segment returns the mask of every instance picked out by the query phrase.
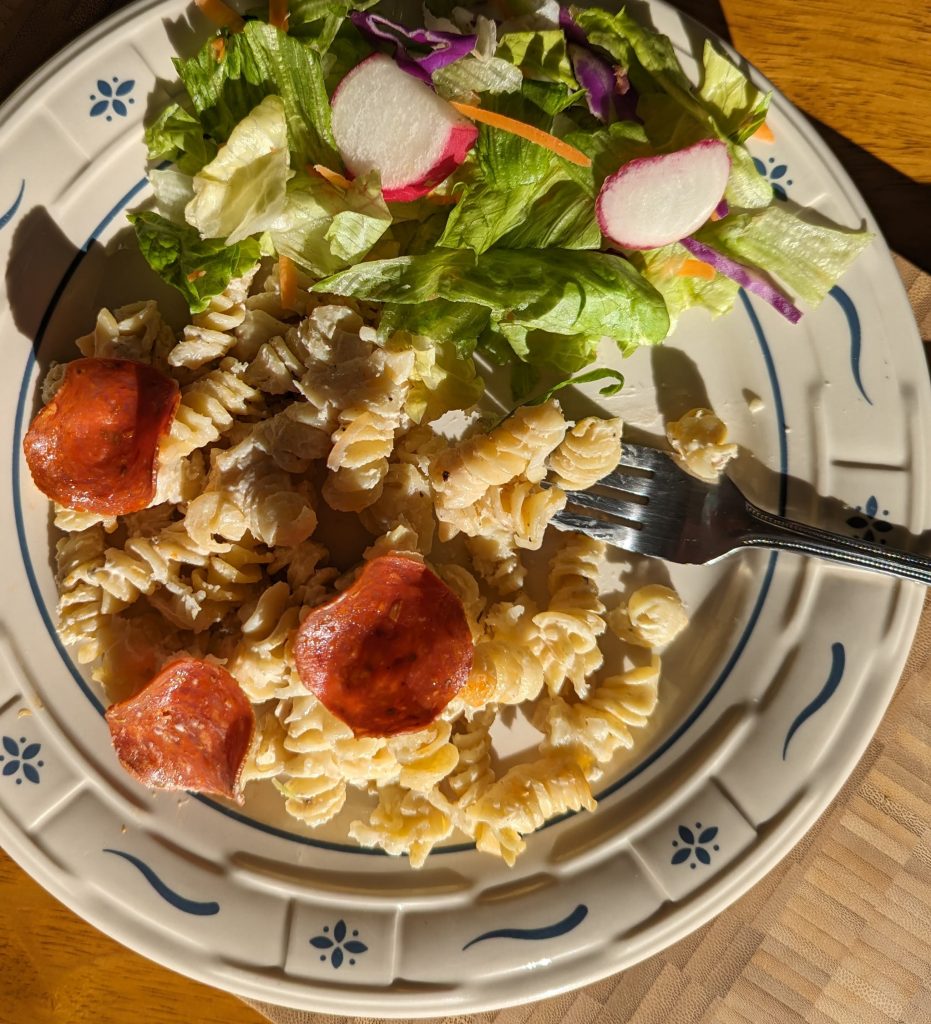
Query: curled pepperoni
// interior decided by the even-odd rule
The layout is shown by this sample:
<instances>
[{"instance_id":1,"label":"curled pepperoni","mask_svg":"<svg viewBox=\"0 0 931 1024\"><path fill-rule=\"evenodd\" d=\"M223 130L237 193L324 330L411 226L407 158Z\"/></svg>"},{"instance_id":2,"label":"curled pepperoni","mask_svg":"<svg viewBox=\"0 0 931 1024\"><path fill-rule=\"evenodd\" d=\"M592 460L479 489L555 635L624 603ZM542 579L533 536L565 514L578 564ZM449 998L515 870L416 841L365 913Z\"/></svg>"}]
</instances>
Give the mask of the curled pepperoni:
<instances>
[{"instance_id":1,"label":"curled pepperoni","mask_svg":"<svg viewBox=\"0 0 931 1024\"><path fill-rule=\"evenodd\" d=\"M420 561L391 553L371 560L353 586L332 601L313 610L302 623L296 636L294 652L301 680L332 713L352 728L356 736L385 736L421 728L433 721L465 683L471 668L473 648L469 627L460 599Z\"/></svg>"},{"instance_id":2,"label":"curled pepperoni","mask_svg":"<svg viewBox=\"0 0 931 1024\"><path fill-rule=\"evenodd\" d=\"M49 403L36 415L24 439L25 458L37 487L51 499L71 509L120 516L149 506L156 492L157 458L160 439L169 428L179 400L178 384L152 367L128 360L85 358L68 363L62 385Z\"/></svg>"},{"instance_id":3,"label":"curled pepperoni","mask_svg":"<svg viewBox=\"0 0 931 1024\"><path fill-rule=\"evenodd\" d=\"M189 791L235 797L240 773L251 743L255 722L252 706L233 677L222 667L186 656L168 665L135 696L110 707L105 714L114 747L122 766L141 783L155 789Z\"/></svg>"}]
</instances>

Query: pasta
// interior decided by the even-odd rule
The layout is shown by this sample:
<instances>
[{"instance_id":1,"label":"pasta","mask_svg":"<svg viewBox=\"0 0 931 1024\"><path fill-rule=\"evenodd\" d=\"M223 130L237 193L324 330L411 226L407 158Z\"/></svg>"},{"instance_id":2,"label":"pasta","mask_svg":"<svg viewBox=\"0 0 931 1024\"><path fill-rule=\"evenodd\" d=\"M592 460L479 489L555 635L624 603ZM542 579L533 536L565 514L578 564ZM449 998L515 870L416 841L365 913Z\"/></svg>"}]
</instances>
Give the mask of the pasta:
<instances>
[{"instance_id":1,"label":"pasta","mask_svg":"<svg viewBox=\"0 0 931 1024\"><path fill-rule=\"evenodd\" d=\"M101 640L106 628L106 622L103 605L104 595L97 582L97 575L104 563L105 540L103 528L98 524L84 530L70 534L58 541L56 546L57 580L59 592L58 613L59 632L64 643L75 646L78 660L82 665L94 661L101 652Z\"/></svg>"},{"instance_id":2,"label":"pasta","mask_svg":"<svg viewBox=\"0 0 931 1024\"><path fill-rule=\"evenodd\" d=\"M437 806L438 800L436 796L431 799L417 792L404 790L401 786L390 785L379 789L378 803L368 822L354 821L349 828L349 835L365 846L378 846L393 855L408 854L412 868L417 868L422 866L433 847L451 834L454 827L452 815L441 806Z\"/></svg>"},{"instance_id":3,"label":"pasta","mask_svg":"<svg viewBox=\"0 0 931 1024\"><path fill-rule=\"evenodd\" d=\"M94 331L75 342L82 356L89 357L128 359L153 365L160 369L167 369L167 357L174 344L173 331L163 320L154 301L148 300L119 308L114 311L103 309L99 312ZM49 401L44 392L43 399ZM56 380L53 376L53 387Z\"/></svg>"},{"instance_id":4,"label":"pasta","mask_svg":"<svg viewBox=\"0 0 931 1024\"><path fill-rule=\"evenodd\" d=\"M619 748L630 749L634 742L631 730L645 727L657 703L660 672L660 659L653 655L648 665L636 667L606 679L596 687L588 697L572 704L559 697L544 701L535 716L536 723L547 736L546 747L567 748L577 759L591 782L601 776L601 766L608 762Z\"/></svg>"},{"instance_id":5,"label":"pasta","mask_svg":"<svg viewBox=\"0 0 931 1024\"><path fill-rule=\"evenodd\" d=\"M635 645L651 648L662 646L672 641L688 624L688 617L681 600L673 589L659 584L651 584L635 590L628 598L626 606L620 605L608 613L606 619L612 630L619 638Z\"/></svg>"},{"instance_id":6,"label":"pasta","mask_svg":"<svg viewBox=\"0 0 931 1024\"><path fill-rule=\"evenodd\" d=\"M589 417L575 424L566 434L563 440L550 457L549 468L558 484L565 489L584 490L610 474L617 466L621 457L621 442L622 422L618 419L604 419Z\"/></svg>"},{"instance_id":7,"label":"pasta","mask_svg":"<svg viewBox=\"0 0 931 1024\"><path fill-rule=\"evenodd\" d=\"M548 608L535 616L533 621L538 633L533 648L543 667L547 686L551 693L558 693L567 677L578 693L584 693L587 677L601 666L602 658L597 639L605 631L604 606L599 597L598 578L599 564L604 552L604 544L584 535L570 534L564 537L551 565L548 580L550 599Z\"/></svg>"},{"instance_id":8,"label":"pasta","mask_svg":"<svg viewBox=\"0 0 931 1024\"><path fill-rule=\"evenodd\" d=\"M468 808L467 815L475 823L478 848L497 853L511 866L525 845L522 836L539 828L547 819L563 813L583 809L594 810L595 803L583 770L573 756L557 752L538 761L513 767L500 779L489 787L479 799Z\"/></svg>"},{"instance_id":9,"label":"pasta","mask_svg":"<svg viewBox=\"0 0 931 1024\"><path fill-rule=\"evenodd\" d=\"M516 412L488 434L477 434L462 444L441 454L435 461L431 470L431 479L437 498L437 512L442 521L447 510L462 509L479 501L492 486L500 486L521 476L533 483L544 479L546 459L562 440L567 426L558 404L552 400L541 405L519 407Z\"/></svg>"},{"instance_id":10,"label":"pasta","mask_svg":"<svg viewBox=\"0 0 931 1024\"><path fill-rule=\"evenodd\" d=\"M648 721L658 699L659 659L602 677L605 608L598 591L604 545L580 535L546 532L566 501L565 488L586 488L612 470L620 455L621 420L590 416L573 425L555 400L520 408L489 431L474 421L468 438L452 442L440 431L445 391L428 338L377 334L377 313L356 304L328 301L309 291L310 279L300 275L295 312L282 306L277 274L254 269L228 285L176 338L151 300L100 313L93 331L78 342L82 354L146 361L176 379L182 388L177 413L160 444L154 501L145 509L115 518L56 507L60 634L112 696L130 696L180 653L216 660L230 672L256 709L256 731L239 780L250 787L275 787L296 829L330 825L364 845L407 857L415 868L456 830L510 865L526 846L525 837L552 816L595 807L589 784ZM358 736L303 686L294 657L294 636L310 611L350 586L367 562L391 551L426 562L460 599L472 639L472 668L465 686L428 726L391 736ZM652 584L628 595L606 616L633 656L668 642L687 620L680 599L668 588ZM519 707L542 734L538 751L499 776L494 738L500 717L507 721ZM704 415L698 419L704 442L724 442ZM548 567L545 599L531 572L535 562ZM58 365L45 381L48 396L61 386L65 371ZM344 824L350 795L370 808Z\"/></svg>"},{"instance_id":11,"label":"pasta","mask_svg":"<svg viewBox=\"0 0 931 1024\"><path fill-rule=\"evenodd\" d=\"M678 420L668 423L666 429L667 438L675 453L676 460L682 468L701 479L712 483L717 482L726 466L738 453L738 445L726 442L728 434L727 427L710 409L698 408L691 410Z\"/></svg>"},{"instance_id":12,"label":"pasta","mask_svg":"<svg viewBox=\"0 0 931 1024\"><path fill-rule=\"evenodd\" d=\"M197 369L225 355L236 345L238 340L234 332L244 321L246 313L245 303L252 280L258 270L258 264L242 277L232 279L223 291L211 299L206 310L192 315L192 323L184 328L182 340L172 348L168 356L170 366Z\"/></svg>"}]
</instances>

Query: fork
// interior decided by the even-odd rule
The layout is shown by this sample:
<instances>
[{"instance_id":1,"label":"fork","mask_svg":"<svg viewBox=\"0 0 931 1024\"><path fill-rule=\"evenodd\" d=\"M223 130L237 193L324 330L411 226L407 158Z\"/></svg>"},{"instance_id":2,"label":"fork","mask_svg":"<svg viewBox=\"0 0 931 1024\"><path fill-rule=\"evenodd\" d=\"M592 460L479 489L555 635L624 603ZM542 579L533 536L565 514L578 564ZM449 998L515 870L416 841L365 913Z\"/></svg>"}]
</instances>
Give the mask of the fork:
<instances>
[{"instance_id":1,"label":"fork","mask_svg":"<svg viewBox=\"0 0 931 1024\"><path fill-rule=\"evenodd\" d=\"M587 491L569 491L567 505L552 521L560 529L579 531L628 551L684 564L708 564L736 550L748 548L774 548L825 559L931 585L931 558L844 536L764 511L749 501L727 477L712 485L683 472L667 453L652 448L624 442L621 462L616 470Z\"/></svg>"}]
</instances>

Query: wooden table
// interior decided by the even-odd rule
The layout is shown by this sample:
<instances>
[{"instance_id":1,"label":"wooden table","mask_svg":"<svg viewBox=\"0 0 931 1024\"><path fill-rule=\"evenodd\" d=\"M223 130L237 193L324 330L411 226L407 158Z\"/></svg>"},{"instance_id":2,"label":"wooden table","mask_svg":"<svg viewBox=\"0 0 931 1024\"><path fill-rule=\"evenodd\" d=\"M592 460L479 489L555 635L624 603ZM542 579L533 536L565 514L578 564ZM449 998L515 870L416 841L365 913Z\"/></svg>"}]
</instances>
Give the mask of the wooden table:
<instances>
[{"instance_id":1,"label":"wooden table","mask_svg":"<svg viewBox=\"0 0 931 1024\"><path fill-rule=\"evenodd\" d=\"M730 39L738 49L817 122L867 198L891 246L931 273L931 6L924 0L873 0L869 3L852 3L848 0L767 0L721 0L681 0L677 5ZM0 851L0 1024L122 1024L137 1018L151 1024L256 1024L264 1019L232 996L190 981L132 953L86 924L52 898Z\"/></svg>"}]
</instances>

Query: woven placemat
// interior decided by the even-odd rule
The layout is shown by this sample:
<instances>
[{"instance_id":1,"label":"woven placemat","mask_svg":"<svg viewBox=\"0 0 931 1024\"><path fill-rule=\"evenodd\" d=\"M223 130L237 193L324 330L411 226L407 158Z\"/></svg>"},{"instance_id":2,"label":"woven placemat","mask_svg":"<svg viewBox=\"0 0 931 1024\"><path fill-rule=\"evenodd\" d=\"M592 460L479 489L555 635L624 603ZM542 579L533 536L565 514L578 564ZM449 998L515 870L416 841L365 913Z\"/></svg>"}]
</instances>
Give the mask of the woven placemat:
<instances>
[{"instance_id":1,"label":"woven placemat","mask_svg":"<svg viewBox=\"0 0 931 1024\"><path fill-rule=\"evenodd\" d=\"M931 591L894 700L874 740L837 798L790 854L754 888L714 920L666 950L628 970L562 996L499 1011L433 1019L448 1024L788 1024L928 1024L931 1017L931 635ZM895 258L925 342L931 344L931 278L900 257ZM373 1018L318 1015L249 1001L274 1024L372 1024Z\"/></svg>"}]
</instances>

